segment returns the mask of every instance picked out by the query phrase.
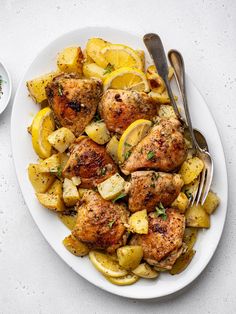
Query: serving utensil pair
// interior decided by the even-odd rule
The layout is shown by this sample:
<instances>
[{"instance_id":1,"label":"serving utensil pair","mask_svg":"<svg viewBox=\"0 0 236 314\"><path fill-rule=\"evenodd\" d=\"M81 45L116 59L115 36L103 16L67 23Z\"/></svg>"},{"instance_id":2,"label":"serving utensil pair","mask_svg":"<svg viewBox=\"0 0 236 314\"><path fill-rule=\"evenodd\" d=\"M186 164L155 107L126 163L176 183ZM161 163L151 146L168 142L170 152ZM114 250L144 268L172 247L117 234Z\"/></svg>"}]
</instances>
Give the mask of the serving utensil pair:
<instances>
[{"instance_id":1,"label":"serving utensil pair","mask_svg":"<svg viewBox=\"0 0 236 314\"><path fill-rule=\"evenodd\" d=\"M201 172L198 186L192 196L191 205L201 203L201 206L205 201L208 193L210 189L213 176L213 162L209 152L207 142L202 133L192 127L191 117L189 112L187 98L185 84L185 69L182 55L177 50L169 50L168 57L170 62L175 72L175 76L182 98L186 118L186 122L183 120L176 103L168 78L168 67L164 48L160 38L157 34L150 33L144 36L143 40L152 58L160 76L161 76L165 83L170 100L176 115L181 122L184 128L189 132L195 156L199 157L203 161L204 165L203 171Z\"/></svg>"}]
</instances>

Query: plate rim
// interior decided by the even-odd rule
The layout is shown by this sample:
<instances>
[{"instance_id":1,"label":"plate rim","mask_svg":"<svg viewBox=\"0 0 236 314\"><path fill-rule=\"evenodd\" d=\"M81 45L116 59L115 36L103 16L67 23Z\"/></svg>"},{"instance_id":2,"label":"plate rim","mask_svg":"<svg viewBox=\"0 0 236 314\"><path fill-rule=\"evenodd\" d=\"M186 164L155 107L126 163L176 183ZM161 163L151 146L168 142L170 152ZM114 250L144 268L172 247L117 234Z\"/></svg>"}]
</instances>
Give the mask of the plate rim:
<instances>
[{"instance_id":1,"label":"plate rim","mask_svg":"<svg viewBox=\"0 0 236 314\"><path fill-rule=\"evenodd\" d=\"M147 296L142 296L142 294L135 296L131 293L122 293L122 286L118 287L121 289L118 291L114 291L105 287L103 287L101 283L93 281L87 278L82 274L78 273L76 269L68 263L64 257L50 242L50 241L40 226L37 222L32 211L28 205L20 183L20 176L17 169L16 164L16 159L15 152L13 144L14 140L13 135L14 131L13 130L14 109L16 106L18 96L20 93L22 83L24 83L26 75L29 70L33 65L37 59L50 45L59 40L74 33L87 31L93 29L99 30L100 32L109 30L113 32L123 32L129 35L134 37L138 37L140 35L137 33L133 33L121 28L117 28L101 26L92 26L77 28L61 34L43 46L43 48L38 51L36 55L27 67L20 80L17 87L13 102L11 116L11 146L12 152L15 171L20 190L25 202L26 206L32 217L37 227L40 231L44 238L57 255L71 268L72 268L75 273L95 286L107 292L120 296L127 298L134 299L144 300L153 299L160 299L174 294L182 291L197 279L207 266L213 257L216 251L221 240L225 224L228 208L228 190L229 186L228 181L228 175L227 171L225 155L222 142L221 136L217 127L214 117L211 112L202 94L196 86L194 82L187 75L187 79L190 83L197 91L203 100L206 108L210 115L213 123L217 131L222 150L223 156L223 166L225 175L226 183L226 187L224 220L220 231L218 234L218 239L217 243L208 258L204 265L186 284L182 286L177 289L170 290L169 293Z\"/></svg>"}]
</instances>

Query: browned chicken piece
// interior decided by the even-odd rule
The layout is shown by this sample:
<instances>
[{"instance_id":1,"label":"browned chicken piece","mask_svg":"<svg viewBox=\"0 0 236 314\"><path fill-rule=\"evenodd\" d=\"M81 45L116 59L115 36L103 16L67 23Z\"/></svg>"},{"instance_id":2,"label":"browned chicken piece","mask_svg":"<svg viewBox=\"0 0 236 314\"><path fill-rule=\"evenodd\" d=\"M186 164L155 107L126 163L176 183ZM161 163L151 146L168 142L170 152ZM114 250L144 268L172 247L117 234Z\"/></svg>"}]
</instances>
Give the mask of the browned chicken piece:
<instances>
[{"instance_id":1,"label":"browned chicken piece","mask_svg":"<svg viewBox=\"0 0 236 314\"><path fill-rule=\"evenodd\" d=\"M169 260L166 260L166 265L172 266L179 255L175 253L182 247L182 243L185 227L185 216L174 209L166 209L167 218L165 221L163 216L157 216L157 213L150 213L148 217L149 221L149 230L147 234L140 235L136 234L132 237L131 242L132 245L141 245L143 249L144 254L144 258L149 264L154 265L160 265L160 262L169 257ZM164 264L161 266L164 268Z\"/></svg>"},{"instance_id":2,"label":"browned chicken piece","mask_svg":"<svg viewBox=\"0 0 236 314\"><path fill-rule=\"evenodd\" d=\"M73 235L81 241L87 244L90 248L99 249L106 249L108 253L113 253L117 248L125 244L127 239L127 235L125 226L128 220L128 212L124 204L117 204L103 199L98 193L88 189L84 194L82 198L77 204L78 216L74 230L72 231Z\"/></svg>"},{"instance_id":3,"label":"browned chicken piece","mask_svg":"<svg viewBox=\"0 0 236 314\"><path fill-rule=\"evenodd\" d=\"M157 169L161 171L168 172L173 170L180 166L186 158L187 152L181 124L178 119L172 118L168 119L164 118L159 118L157 123L145 137L134 147L130 156L125 162L122 166L123 173L127 175L134 171L144 168L148 168Z\"/></svg>"},{"instance_id":4,"label":"browned chicken piece","mask_svg":"<svg viewBox=\"0 0 236 314\"><path fill-rule=\"evenodd\" d=\"M172 204L180 192L182 187L184 183L179 174L170 174L161 172L149 171L136 171L131 174L131 179L129 189L129 209L132 213L140 210L145 209L149 212L155 210L155 206L160 202L166 207Z\"/></svg>"},{"instance_id":5,"label":"browned chicken piece","mask_svg":"<svg viewBox=\"0 0 236 314\"><path fill-rule=\"evenodd\" d=\"M105 147L99 145L94 142L89 138L85 136L81 136L81 137L77 139L75 143L71 145L70 150L70 156L62 173L63 177L69 178L70 179L75 176L79 176L81 180L80 188L94 188L100 183L108 178L117 172L117 167L114 162L110 156L106 151Z\"/></svg>"},{"instance_id":6,"label":"browned chicken piece","mask_svg":"<svg viewBox=\"0 0 236 314\"><path fill-rule=\"evenodd\" d=\"M145 93L136 91L116 90L110 89L105 92L99 105L99 112L103 120L104 120L109 131L118 133L122 134L127 127L133 122L138 119L146 119L150 120L157 115L157 105L155 101Z\"/></svg>"},{"instance_id":7,"label":"browned chicken piece","mask_svg":"<svg viewBox=\"0 0 236 314\"><path fill-rule=\"evenodd\" d=\"M52 82L46 87L46 91L49 104L53 111L56 122L58 126L68 127L77 137L81 134L86 126L92 119L96 111L97 107L102 95L102 82L97 79L81 79L79 75L70 73L72 74L62 74L54 78Z\"/></svg>"}]
</instances>

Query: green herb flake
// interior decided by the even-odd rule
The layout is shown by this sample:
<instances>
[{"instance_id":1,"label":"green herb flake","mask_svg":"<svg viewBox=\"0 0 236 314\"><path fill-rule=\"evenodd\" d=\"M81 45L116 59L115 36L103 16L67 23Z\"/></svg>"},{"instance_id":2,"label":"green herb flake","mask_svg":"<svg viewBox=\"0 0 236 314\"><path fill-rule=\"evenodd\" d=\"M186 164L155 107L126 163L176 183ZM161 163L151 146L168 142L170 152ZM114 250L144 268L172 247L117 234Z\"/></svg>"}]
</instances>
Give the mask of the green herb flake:
<instances>
[{"instance_id":1,"label":"green herb flake","mask_svg":"<svg viewBox=\"0 0 236 314\"><path fill-rule=\"evenodd\" d=\"M114 203L118 200L123 198L127 195L123 193L122 193L120 194L114 199L113 200L112 202Z\"/></svg>"},{"instance_id":2,"label":"green herb flake","mask_svg":"<svg viewBox=\"0 0 236 314\"><path fill-rule=\"evenodd\" d=\"M149 185L151 186L149 187L155 188L155 184L153 183Z\"/></svg>"},{"instance_id":3,"label":"green herb flake","mask_svg":"<svg viewBox=\"0 0 236 314\"><path fill-rule=\"evenodd\" d=\"M61 166L58 166L57 169L57 175L60 179L62 175L62 170Z\"/></svg>"},{"instance_id":4,"label":"green herb flake","mask_svg":"<svg viewBox=\"0 0 236 314\"><path fill-rule=\"evenodd\" d=\"M132 145L126 142L123 144L128 147L132 147Z\"/></svg>"},{"instance_id":5,"label":"green herb flake","mask_svg":"<svg viewBox=\"0 0 236 314\"><path fill-rule=\"evenodd\" d=\"M105 75L111 73L113 70L114 72L114 65L113 65L109 63L108 64L104 70L103 75Z\"/></svg>"},{"instance_id":6,"label":"green herb flake","mask_svg":"<svg viewBox=\"0 0 236 314\"><path fill-rule=\"evenodd\" d=\"M61 85L58 85L58 94L59 96L63 96L63 89Z\"/></svg>"},{"instance_id":7,"label":"green herb flake","mask_svg":"<svg viewBox=\"0 0 236 314\"><path fill-rule=\"evenodd\" d=\"M101 175L104 176L105 175L107 170L106 167L103 167L101 170Z\"/></svg>"},{"instance_id":8,"label":"green herb flake","mask_svg":"<svg viewBox=\"0 0 236 314\"><path fill-rule=\"evenodd\" d=\"M94 121L96 122L101 120L100 116L97 112L94 117Z\"/></svg>"},{"instance_id":9,"label":"green herb flake","mask_svg":"<svg viewBox=\"0 0 236 314\"><path fill-rule=\"evenodd\" d=\"M151 151L150 150L147 154L147 160L151 160L155 155L155 152Z\"/></svg>"},{"instance_id":10,"label":"green herb flake","mask_svg":"<svg viewBox=\"0 0 236 314\"><path fill-rule=\"evenodd\" d=\"M159 215L162 219L162 220L166 221L167 219L166 209L165 208L161 202L157 205L159 206L156 206L155 211L156 209L156 216L159 217Z\"/></svg>"},{"instance_id":11,"label":"green herb flake","mask_svg":"<svg viewBox=\"0 0 236 314\"><path fill-rule=\"evenodd\" d=\"M109 226L110 230L115 222L115 220L110 221L108 224L108 228Z\"/></svg>"},{"instance_id":12,"label":"green herb flake","mask_svg":"<svg viewBox=\"0 0 236 314\"><path fill-rule=\"evenodd\" d=\"M188 191L190 190L186 190L185 193L188 199L191 199L193 196L191 192Z\"/></svg>"},{"instance_id":13,"label":"green herb flake","mask_svg":"<svg viewBox=\"0 0 236 314\"><path fill-rule=\"evenodd\" d=\"M127 160L130 156L131 155L131 151L128 151L126 152L124 158L125 156L125 160Z\"/></svg>"}]
</instances>

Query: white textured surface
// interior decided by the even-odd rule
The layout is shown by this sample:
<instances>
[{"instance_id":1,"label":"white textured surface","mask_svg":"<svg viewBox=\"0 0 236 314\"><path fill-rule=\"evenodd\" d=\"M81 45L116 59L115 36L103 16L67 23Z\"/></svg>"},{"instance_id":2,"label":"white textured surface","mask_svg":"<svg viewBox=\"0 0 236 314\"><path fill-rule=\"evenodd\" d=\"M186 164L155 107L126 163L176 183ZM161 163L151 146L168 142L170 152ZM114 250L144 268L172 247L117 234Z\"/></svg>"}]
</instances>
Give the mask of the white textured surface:
<instances>
[{"instance_id":1,"label":"white textured surface","mask_svg":"<svg viewBox=\"0 0 236 314\"><path fill-rule=\"evenodd\" d=\"M142 302L119 298L96 288L75 274L52 250L41 235L33 221L25 205L15 176L10 145L10 106L0 117L0 199L0 313L124 313L215 313L234 313L236 308L236 292L235 288L236 274L235 262L236 258L236 218L235 209L236 203L234 183L236 176L236 107L233 101L236 95L236 4L235 0L221 1L153 1L124 0L114 1L95 0L60 1L0 0L0 57L7 65L12 76L14 92L21 77L33 58L43 47L60 34L76 28L92 25L110 26L143 34L150 31L158 32L167 46L179 49L184 55L187 70L205 98L217 123L221 135L226 156L229 178L229 206L228 215L222 239L214 258L200 277L179 296L172 297L168 300Z\"/></svg>"}]
</instances>

